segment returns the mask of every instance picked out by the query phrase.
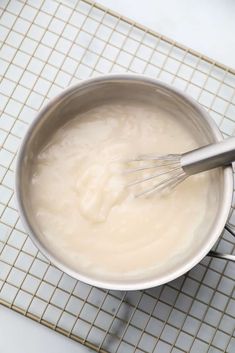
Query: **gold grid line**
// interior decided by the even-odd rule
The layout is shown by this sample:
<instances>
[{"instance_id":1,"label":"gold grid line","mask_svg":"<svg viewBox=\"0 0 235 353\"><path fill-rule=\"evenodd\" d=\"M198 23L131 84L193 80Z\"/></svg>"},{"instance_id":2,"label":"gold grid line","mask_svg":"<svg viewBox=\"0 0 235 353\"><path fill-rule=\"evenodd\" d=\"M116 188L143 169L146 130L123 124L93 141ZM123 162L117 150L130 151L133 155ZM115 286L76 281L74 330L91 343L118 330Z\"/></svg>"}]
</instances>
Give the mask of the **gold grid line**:
<instances>
[{"instance_id":1,"label":"gold grid line","mask_svg":"<svg viewBox=\"0 0 235 353\"><path fill-rule=\"evenodd\" d=\"M31 273L30 272L30 268L32 267L31 265L28 271L26 271L26 272L36 279L41 280L43 277L43 282L46 284L50 285L51 283L45 279L47 272L49 269L49 263L46 263L48 266L47 270L42 278ZM23 269L6 261L3 262L7 264L13 268L17 269L21 271ZM14 284L8 280L8 275L5 281L5 282L13 286L18 289L20 287L18 287ZM183 294L187 297L191 299L193 299L196 297L182 291ZM225 313L220 309L215 306L211 305L210 305L211 308L215 309L222 314ZM207 287L206 283L202 283L202 281L198 281L191 277L187 277L193 280L206 287ZM82 299L83 298L78 296L73 293L72 295L73 297L78 299ZM158 298L157 301L166 304L168 302ZM195 315L187 313L187 314L193 318L198 319ZM128 303L132 308L133 306L129 303L124 301L124 299L120 303L120 304L124 303ZM203 300L197 299L198 303L204 304ZM36 294L35 295L35 297L39 299L43 300L41 297ZM91 306L94 306L94 308L98 309L100 308L95 305L90 303ZM73 315L73 313L65 309L64 311L72 315ZM225 294L217 289L217 293L224 295ZM25 289L21 289L24 291L29 294L31 294L32 293L28 291ZM70 292L64 289L63 290L64 292L70 295ZM148 292L146 295L155 299L155 297L150 295ZM149 313L143 309L140 310L144 313L147 314ZM232 314L228 313L226 314L231 318L233 318ZM174 289L169 283L167 287ZM110 296L117 299L118 298L109 293ZM57 283L56 289L61 289ZM151 317L156 318L158 318L153 314L152 313ZM185 311L184 311L180 309L177 309L183 313L185 313ZM36 293L37 293L39 287L38 286L35 292ZM209 325L214 328L217 326ZM176 326L172 325L172 327L178 328ZM209 287L207 288L214 289L213 287ZM125 320L122 321L126 322ZM37 258L37 256L34 257ZM137 325L136 328L138 328ZM117 313L118 315L118 310Z\"/></svg>"},{"instance_id":2,"label":"gold grid line","mask_svg":"<svg viewBox=\"0 0 235 353\"><path fill-rule=\"evenodd\" d=\"M213 65L220 68L223 67L223 69L229 72L234 73L234 70L227 67L212 60L208 58L208 62ZM198 53L197 52L197 57L201 60L206 60L204 56ZM184 48L186 54L191 53L192 53L192 50L188 48ZM155 34L156 37L160 40L164 40L162 35L158 34L159 35ZM149 28L145 28L145 33L151 34L152 32ZM177 47L174 41L172 41L168 40L168 41L172 46ZM91 18L99 24L101 24L101 21L99 21L95 18L91 16L90 18ZM131 26L137 28L138 28L134 22L130 22ZM92 33L87 31L86 29L83 29L83 32L88 34L91 35ZM107 9L105 9L105 14L113 13L111 12ZM104 26L110 29L114 29L113 28L107 24ZM123 32L117 30L116 28L115 31L116 32L123 35ZM40 28L45 29L45 27L44 27L39 24L36 25ZM153 48L146 43L144 45L149 48L151 49ZM178 59L174 57L173 58L180 63L183 61ZM195 68L187 63L183 63L191 68ZM199 72L203 73L205 72L199 69L201 68L196 68ZM56 34L58 33L50 29L51 34L52 33ZM158 50L160 54L165 54L162 50ZM98 37L101 41L106 42L103 38L99 37ZM215 80L220 81L219 79L214 76L212 76ZM58 18L56 19L62 20L54 14L53 17ZM127 50L123 49L127 54L131 54ZM52 48L46 44L43 44L45 47ZM115 48L119 49L119 47L114 44L113 45ZM77 28L74 24L70 24L72 27ZM99 4L96 4L95 8L99 8ZM32 23L23 17L22 17L25 21ZM31 4L30 6L35 9L39 9L37 7L33 7ZM14 30L11 30L17 33L21 34L21 32L18 32ZM29 38L36 42L38 42L32 38L30 36ZM60 53L64 53L57 49L55 50L59 52ZM225 84L233 88L233 86L232 86L227 83ZM8 28L10 28L5 25L2 25L3 27ZM61 34L61 37L67 39L67 37L63 37L63 34ZM80 14L84 14L84 13L77 10ZM118 15L119 17L123 19L123 16ZM47 14L47 13L42 10L41 11L41 12ZM83 0L83 2L88 2L87 0ZM94 33L94 36L97 36L97 33ZM182 49L182 45L178 48ZM42 60L38 58L38 60L44 61ZM7 12L11 13L10 11ZM28 54L27 52L24 53ZM105 59L109 60L108 58ZM61 2L58 3L61 4ZM142 60L144 60L143 57ZM20 13L19 16L20 18Z\"/></svg>"}]
</instances>

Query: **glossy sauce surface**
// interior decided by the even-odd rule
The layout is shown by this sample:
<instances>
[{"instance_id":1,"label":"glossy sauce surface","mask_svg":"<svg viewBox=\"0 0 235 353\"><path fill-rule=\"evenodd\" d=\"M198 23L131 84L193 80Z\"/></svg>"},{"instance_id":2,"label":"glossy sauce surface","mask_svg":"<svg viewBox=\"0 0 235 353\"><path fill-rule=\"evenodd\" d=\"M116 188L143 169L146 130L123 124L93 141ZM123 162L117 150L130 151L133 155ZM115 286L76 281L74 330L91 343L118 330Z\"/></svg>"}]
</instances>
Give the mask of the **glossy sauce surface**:
<instances>
[{"instance_id":1,"label":"glossy sauce surface","mask_svg":"<svg viewBox=\"0 0 235 353\"><path fill-rule=\"evenodd\" d=\"M146 198L135 198L132 188L126 188L127 178L124 171L124 161L140 154L150 153L163 154L184 152L199 146L189 129L178 122L169 112L141 103L116 103L94 108L78 116L57 131L38 156L34 168L30 194L36 221L43 235L43 240L63 261L74 269L97 278L116 279L142 277L147 273L156 272L165 266L172 265L185 255L193 244L202 228L209 227L212 221L206 213L210 203L208 198L211 180L211 174L207 172L189 178L171 192L153 194Z\"/></svg>"}]
</instances>

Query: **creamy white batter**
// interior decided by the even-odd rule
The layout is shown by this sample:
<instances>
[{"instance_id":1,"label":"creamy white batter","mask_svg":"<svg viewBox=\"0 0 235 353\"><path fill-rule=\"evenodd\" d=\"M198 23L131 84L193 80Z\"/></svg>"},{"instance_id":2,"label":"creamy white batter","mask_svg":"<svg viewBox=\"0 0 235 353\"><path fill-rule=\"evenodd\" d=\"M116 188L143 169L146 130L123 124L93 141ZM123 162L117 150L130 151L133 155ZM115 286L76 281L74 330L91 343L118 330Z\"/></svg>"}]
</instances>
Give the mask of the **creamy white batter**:
<instances>
[{"instance_id":1,"label":"creamy white batter","mask_svg":"<svg viewBox=\"0 0 235 353\"><path fill-rule=\"evenodd\" d=\"M156 193L147 198L134 198L133 189L125 187L128 178L123 172L126 167L124 161L139 154L150 153L162 154L183 152L197 147L197 143L192 136L191 132L165 111L140 103L126 103L122 104L117 102L95 108L77 117L58 130L37 158L31 186L31 200L36 219L47 243L65 263L83 273L102 278L117 278L139 277L178 261L190 249L205 221L208 226L209 222L206 212L208 205L208 195L211 178L211 173L203 173L189 178L171 192L163 194Z\"/></svg>"}]
</instances>

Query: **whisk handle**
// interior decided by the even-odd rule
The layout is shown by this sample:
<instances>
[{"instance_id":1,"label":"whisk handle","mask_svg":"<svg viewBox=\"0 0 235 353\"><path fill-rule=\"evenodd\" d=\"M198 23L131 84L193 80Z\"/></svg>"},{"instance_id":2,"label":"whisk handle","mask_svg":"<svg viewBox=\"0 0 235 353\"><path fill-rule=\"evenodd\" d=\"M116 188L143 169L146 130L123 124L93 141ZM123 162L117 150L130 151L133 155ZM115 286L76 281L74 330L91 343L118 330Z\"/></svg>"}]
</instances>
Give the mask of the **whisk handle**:
<instances>
[{"instance_id":1,"label":"whisk handle","mask_svg":"<svg viewBox=\"0 0 235 353\"><path fill-rule=\"evenodd\" d=\"M183 169L187 175L192 175L204 171L216 168L216 167L229 165L231 162L235 161L235 137L232 137L217 143L208 145L192 151L185 153L181 156L181 165Z\"/></svg>"}]
</instances>

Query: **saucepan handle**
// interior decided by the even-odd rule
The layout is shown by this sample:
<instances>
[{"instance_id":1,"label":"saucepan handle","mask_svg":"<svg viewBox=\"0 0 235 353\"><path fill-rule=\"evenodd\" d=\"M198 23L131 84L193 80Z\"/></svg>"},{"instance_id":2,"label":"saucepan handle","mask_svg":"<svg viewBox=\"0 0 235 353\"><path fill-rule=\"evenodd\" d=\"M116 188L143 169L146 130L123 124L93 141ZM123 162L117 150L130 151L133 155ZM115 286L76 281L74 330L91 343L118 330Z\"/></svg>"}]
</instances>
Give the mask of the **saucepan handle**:
<instances>
[{"instance_id":1,"label":"saucepan handle","mask_svg":"<svg viewBox=\"0 0 235 353\"><path fill-rule=\"evenodd\" d=\"M228 260L235 262L235 254L226 254L214 251L211 250L207 255L212 257L221 259ZM235 236L235 228L228 224L226 224L225 228L234 238Z\"/></svg>"}]
</instances>

